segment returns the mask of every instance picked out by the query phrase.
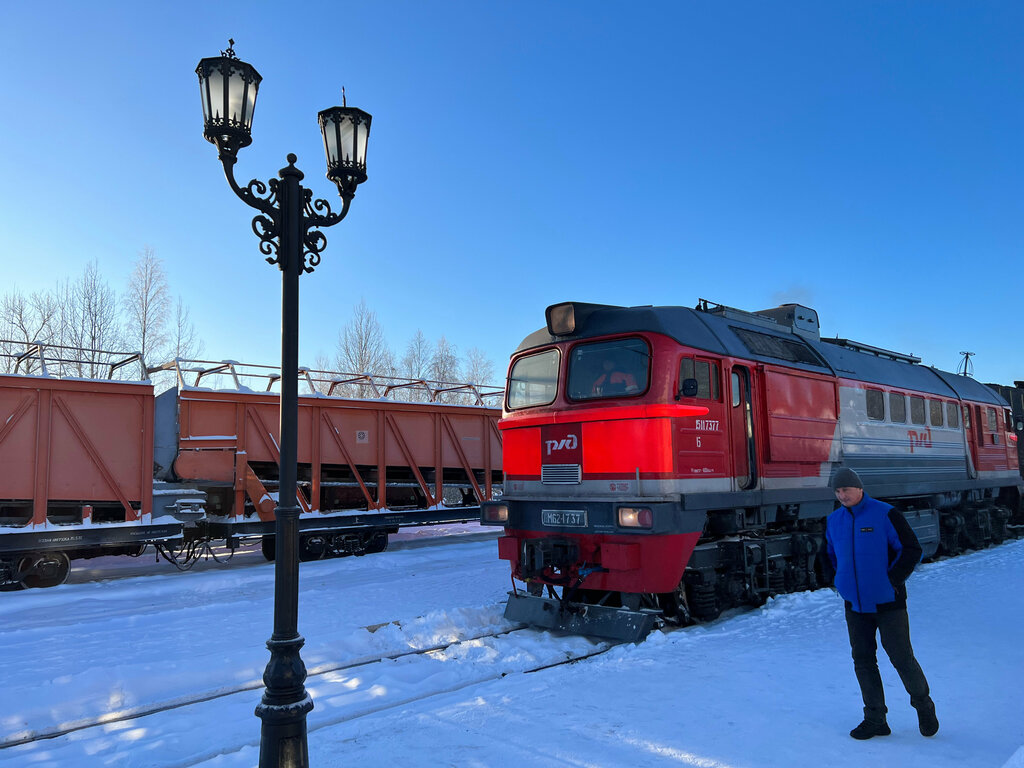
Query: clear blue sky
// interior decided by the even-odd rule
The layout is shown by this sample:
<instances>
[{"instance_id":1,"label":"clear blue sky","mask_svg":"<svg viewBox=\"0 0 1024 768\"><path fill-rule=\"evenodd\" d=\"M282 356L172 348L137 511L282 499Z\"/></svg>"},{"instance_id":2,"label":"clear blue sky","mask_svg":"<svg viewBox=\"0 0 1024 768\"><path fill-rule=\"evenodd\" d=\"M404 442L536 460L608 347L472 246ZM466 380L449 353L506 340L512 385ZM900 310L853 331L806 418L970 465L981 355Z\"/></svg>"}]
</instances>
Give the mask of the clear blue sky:
<instances>
[{"instance_id":1,"label":"clear blue sky","mask_svg":"<svg viewBox=\"0 0 1024 768\"><path fill-rule=\"evenodd\" d=\"M235 51L263 74L251 145L239 155L238 179L272 178L294 151L316 196L338 200L326 170L315 114L341 97L373 114L367 174L345 222L329 231L322 266L302 279L301 361L332 351L339 331L364 296L399 355L418 328L432 341L443 334L462 351L481 346L501 369L521 338L542 325L545 305L565 300L625 304L693 305L701 297L752 311L795 300L817 308L824 332L924 357L924 362L955 371L961 350L973 350L976 375L985 381L1024 379L1021 312L1024 289L1024 4L1017 2L502 2L142 3L0 3L0 134L6 183L0 186L2 284L32 291L77 274L93 258L118 289L140 249L149 244L166 265L173 290L185 295L210 357L272 363L279 359L280 273L265 263L249 226L253 212L233 197L211 145L204 141L195 65L236 39Z\"/></svg>"}]
</instances>

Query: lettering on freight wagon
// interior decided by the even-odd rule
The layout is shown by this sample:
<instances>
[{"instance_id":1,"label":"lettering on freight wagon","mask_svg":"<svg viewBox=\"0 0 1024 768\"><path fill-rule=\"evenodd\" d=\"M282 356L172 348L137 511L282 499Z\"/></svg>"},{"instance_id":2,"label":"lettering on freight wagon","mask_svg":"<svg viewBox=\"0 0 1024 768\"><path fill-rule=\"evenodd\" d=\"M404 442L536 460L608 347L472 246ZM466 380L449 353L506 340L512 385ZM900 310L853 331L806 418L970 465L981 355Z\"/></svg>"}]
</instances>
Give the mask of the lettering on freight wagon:
<instances>
[{"instance_id":1,"label":"lettering on freight wagon","mask_svg":"<svg viewBox=\"0 0 1024 768\"><path fill-rule=\"evenodd\" d=\"M924 431L920 432L914 430L908 430L908 435L910 442L911 453L914 453L915 447L932 448L931 430L929 428Z\"/></svg>"}]
</instances>

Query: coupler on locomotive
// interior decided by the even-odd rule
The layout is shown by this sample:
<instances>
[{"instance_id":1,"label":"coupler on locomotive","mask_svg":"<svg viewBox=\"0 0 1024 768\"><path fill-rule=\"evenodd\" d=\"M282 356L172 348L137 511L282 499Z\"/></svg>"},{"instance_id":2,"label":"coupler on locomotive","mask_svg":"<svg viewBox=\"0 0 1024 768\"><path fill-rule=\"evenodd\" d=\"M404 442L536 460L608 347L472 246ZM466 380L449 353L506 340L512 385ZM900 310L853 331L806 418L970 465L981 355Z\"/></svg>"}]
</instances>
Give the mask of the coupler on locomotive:
<instances>
[{"instance_id":1,"label":"coupler on locomotive","mask_svg":"<svg viewBox=\"0 0 1024 768\"><path fill-rule=\"evenodd\" d=\"M510 592L504 615L507 620L547 629L636 643L644 639L655 626L662 614L660 609L641 606L641 595L635 595L636 601L631 601L620 593L580 589L586 578L593 573L607 572L607 568L581 563L578 543L565 539L527 539L522 542L520 557L520 575L528 586L525 594L515 589ZM592 603L584 597L597 597ZM560 596L555 588L561 588Z\"/></svg>"}]
</instances>

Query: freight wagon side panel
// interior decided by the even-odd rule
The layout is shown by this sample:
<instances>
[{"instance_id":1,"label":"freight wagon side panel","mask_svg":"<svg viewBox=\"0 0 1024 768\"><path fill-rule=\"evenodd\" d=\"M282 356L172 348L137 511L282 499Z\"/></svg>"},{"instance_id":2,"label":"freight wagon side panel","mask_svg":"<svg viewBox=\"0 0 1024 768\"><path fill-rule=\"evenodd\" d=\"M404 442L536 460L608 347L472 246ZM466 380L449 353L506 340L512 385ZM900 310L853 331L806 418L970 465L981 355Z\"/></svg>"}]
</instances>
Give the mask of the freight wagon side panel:
<instances>
[{"instance_id":1,"label":"freight wagon side panel","mask_svg":"<svg viewBox=\"0 0 1024 768\"><path fill-rule=\"evenodd\" d=\"M300 479L309 478L312 511L331 512L335 492L323 489L337 486L338 476L358 494L365 509L388 507L386 487L382 495L379 479L397 477L420 488L433 505L442 499L444 477L454 471L461 482L471 485L475 494L487 499L492 493L492 477L501 475L500 437L495 427L501 411L488 408L305 396L299 398L298 461L306 470L300 471ZM243 493L248 492L245 477L250 468L256 468L264 481L275 482L279 453L279 399L276 394L186 389L178 394L179 452L174 464L177 476L199 482L230 483L236 494L233 515L238 516Z\"/></svg>"},{"instance_id":2,"label":"freight wagon side panel","mask_svg":"<svg viewBox=\"0 0 1024 768\"><path fill-rule=\"evenodd\" d=\"M65 506L101 505L105 510L104 521L132 521L151 513L153 450L153 396L150 384L5 376L0 376L0 464L5 470L0 476L0 500L32 500L32 524L45 523L50 502L65 502Z\"/></svg>"}]
</instances>

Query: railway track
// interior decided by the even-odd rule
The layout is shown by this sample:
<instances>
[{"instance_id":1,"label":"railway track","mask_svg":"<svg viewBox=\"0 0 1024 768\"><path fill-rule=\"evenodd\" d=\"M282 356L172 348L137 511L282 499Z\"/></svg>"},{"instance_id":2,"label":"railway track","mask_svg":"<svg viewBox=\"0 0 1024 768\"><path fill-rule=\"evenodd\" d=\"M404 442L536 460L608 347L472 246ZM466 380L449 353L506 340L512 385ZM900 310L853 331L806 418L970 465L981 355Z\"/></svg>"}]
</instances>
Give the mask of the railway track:
<instances>
[{"instance_id":1,"label":"railway track","mask_svg":"<svg viewBox=\"0 0 1024 768\"><path fill-rule=\"evenodd\" d=\"M529 673L575 662L604 653L614 647L613 643L593 643L576 637L575 644L582 647L576 653L553 645L550 654L525 663L516 642L517 636L537 631L521 625L515 625L505 629L472 634L427 646L313 666L308 671L306 686L311 692L318 691L315 700L336 695L333 689L343 680L352 680L357 674L365 688L377 685L372 681L388 675L381 668L386 665L424 664L423 678L432 677L428 667L437 662L456 662L466 668L475 667L472 673L457 678L445 677L438 684L365 707L361 706L312 721L309 726L310 731L400 707L439 695L498 679L512 673ZM89 739L89 730L108 732L112 729L128 729L136 721L214 702L222 708L226 699L239 698L239 708L251 710L251 692L263 688L263 681L252 680L228 688L131 708L69 723L0 742L0 760L10 750L75 734L80 738ZM487 665L474 663L474 650L485 647L492 658ZM402 622L389 622L362 628L372 634L390 626L402 628ZM404 669L404 677L419 680L420 673ZM210 754L192 763L208 759Z\"/></svg>"}]
</instances>

